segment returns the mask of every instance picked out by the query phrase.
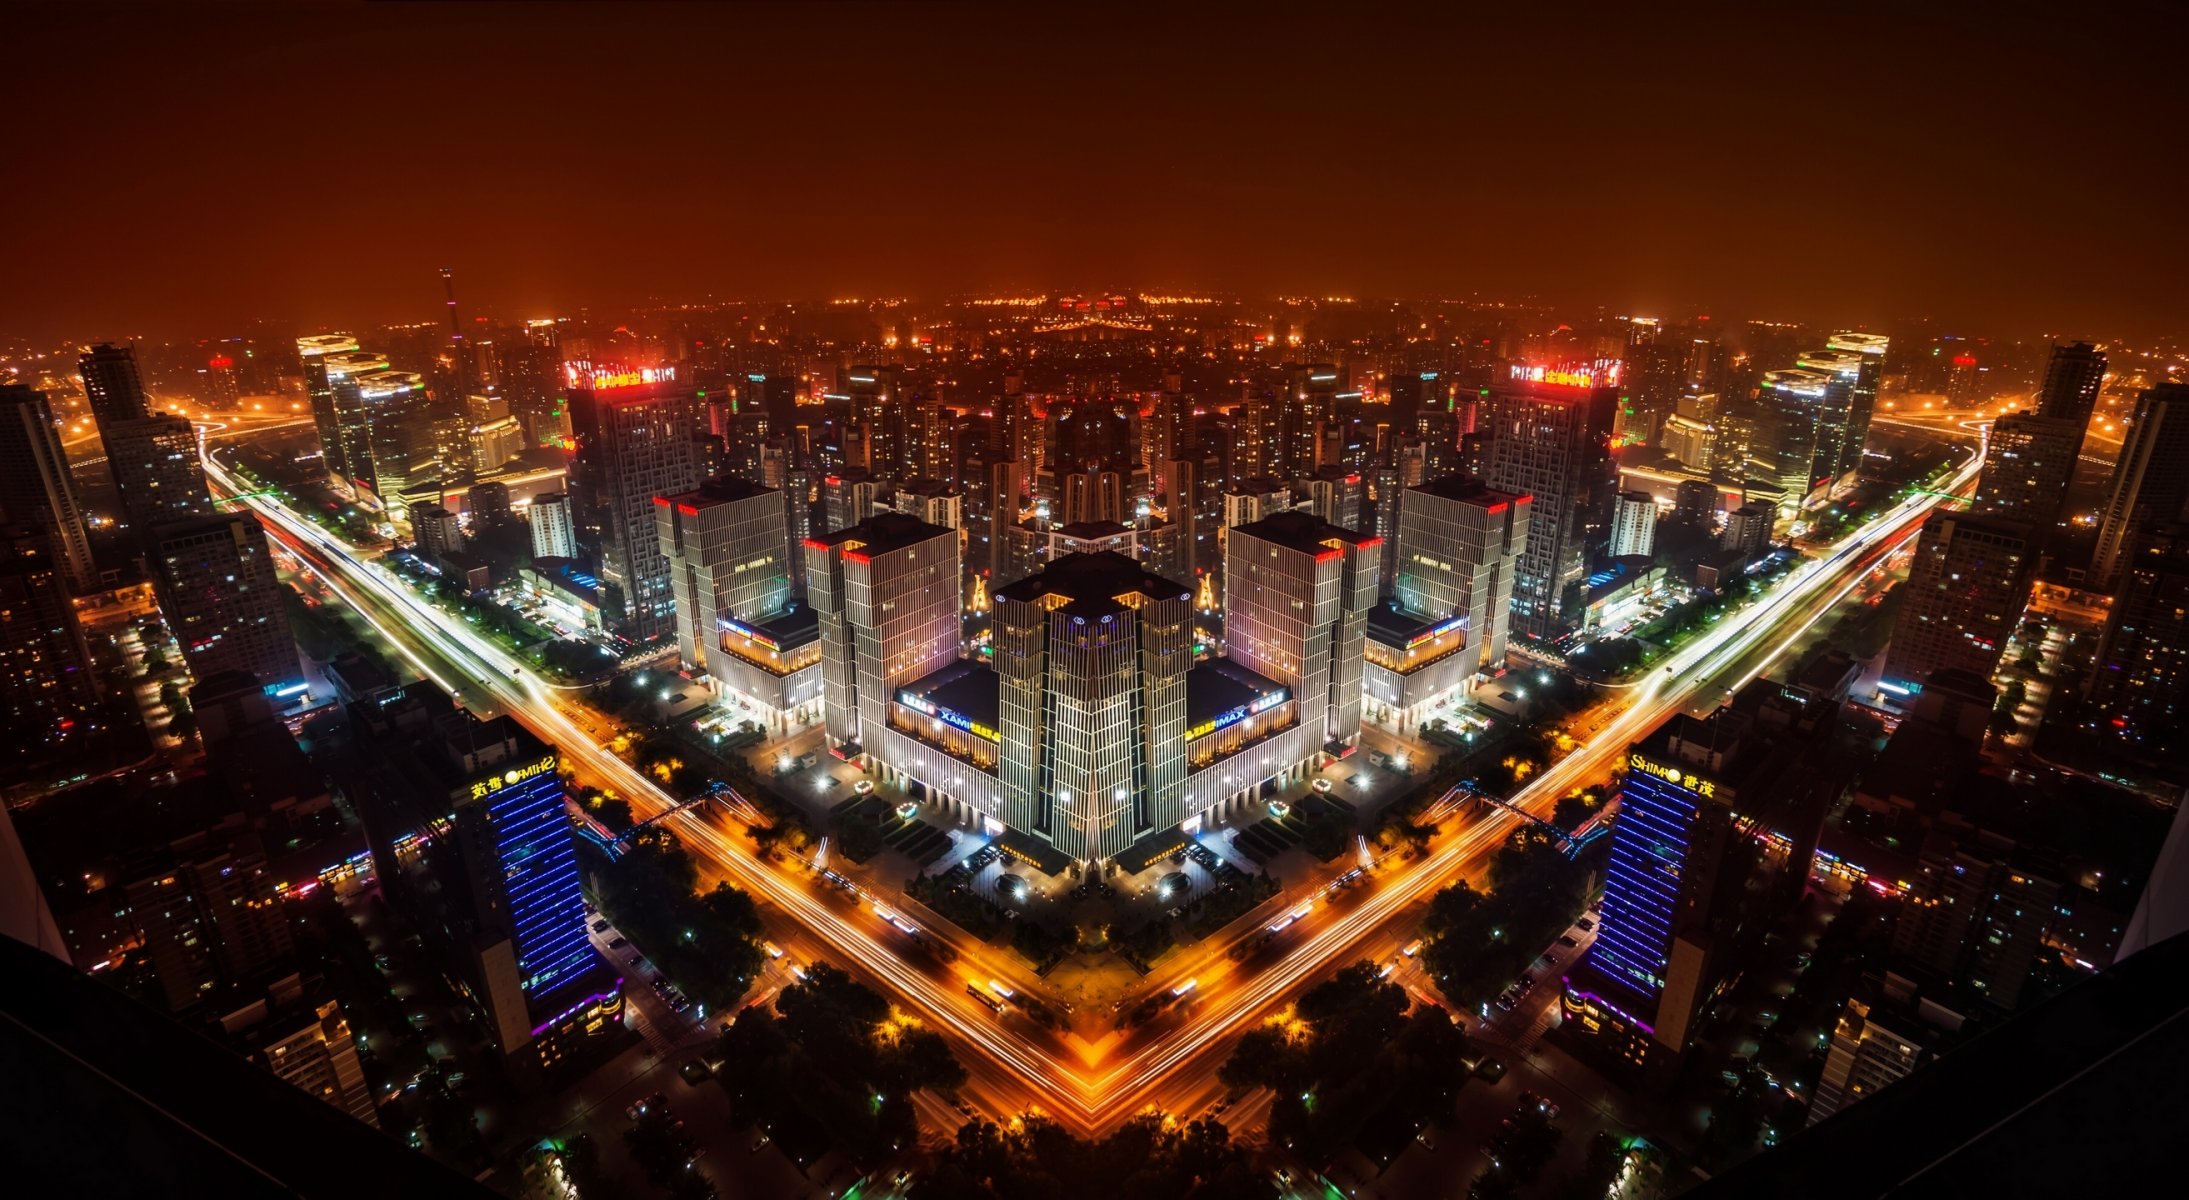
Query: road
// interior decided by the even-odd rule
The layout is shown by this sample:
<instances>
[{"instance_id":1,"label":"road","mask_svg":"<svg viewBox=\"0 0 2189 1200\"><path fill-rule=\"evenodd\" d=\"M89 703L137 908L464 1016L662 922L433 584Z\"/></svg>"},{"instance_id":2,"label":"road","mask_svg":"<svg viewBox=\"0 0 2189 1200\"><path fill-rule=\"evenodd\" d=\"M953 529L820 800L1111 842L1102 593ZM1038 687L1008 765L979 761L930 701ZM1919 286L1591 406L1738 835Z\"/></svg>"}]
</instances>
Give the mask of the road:
<instances>
[{"instance_id":1,"label":"road","mask_svg":"<svg viewBox=\"0 0 2189 1200\"><path fill-rule=\"evenodd\" d=\"M1292 947L1267 966L1208 963L1190 1000L1132 1037L1066 1040L996 1014L964 994L964 980L988 974L979 961L943 968L912 947L869 905L818 884L809 871L760 859L746 840L713 816L688 808L666 823L727 879L787 915L804 933L802 941L886 987L909 1012L975 1052L965 1061L980 1095L993 1108L1037 1107L1077 1131L1099 1133L1150 1104L1203 1093L1218 1061L1215 1051L1378 932L1388 944L1409 907L1470 870L1507 838L1520 816L1479 805L1460 814L1432 853L1373 877L1370 885L1331 896L1285 934ZM1776 648L1791 644L1881 557L1911 533L1945 493L1972 484L1982 457L1977 453L1943 487L1906 499L1796 569L1764 598L1675 651L1648 681L1619 695L1624 707L1581 745L1514 795L1514 806L1541 814L1569 791L1602 778L1630 744L1683 706L1710 705L1760 672ZM250 496L247 503L296 555L377 625L444 669L419 668L474 701L504 710L561 751L577 773L618 790L643 818L668 809L677 799L587 736L562 706L570 701L518 660L415 594L369 558L263 496ZM232 495L250 492L209 451L206 472L216 488Z\"/></svg>"}]
</instances>

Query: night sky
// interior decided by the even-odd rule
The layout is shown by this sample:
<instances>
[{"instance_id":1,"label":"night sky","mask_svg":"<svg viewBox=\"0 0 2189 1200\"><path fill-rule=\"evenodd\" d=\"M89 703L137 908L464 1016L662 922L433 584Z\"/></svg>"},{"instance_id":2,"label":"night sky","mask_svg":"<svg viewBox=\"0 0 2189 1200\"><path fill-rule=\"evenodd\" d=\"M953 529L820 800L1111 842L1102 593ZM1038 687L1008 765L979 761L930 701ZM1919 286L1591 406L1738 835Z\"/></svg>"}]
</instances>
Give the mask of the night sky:
<instances>
[{"instance_id":1,"label":"night sky","mask_svg":"<svg viewBox=\"0 0 2189 1200\"><path fill-rule=\"evenodd\" d=\"M62 4L11 13L0 337L219 334L254 316L307 325L438 318L439 266L455 267L468 308L514 318L648 299L763 298L1127 288L1304 294L1536 297L1661 314L1854 322L1932 315L1984 333L2126 335L2176 331L2189 321L2189 104L2179 80L2186 22L2175 5L1926 7L1920 19L1846 3L1760 17L1733 6L1555 4L1520 18L1333 5L1288 16L1262 5L1194 12L1089 2L1052 6L755 9L321 4L166 11Z\"/></svg>"}]
</instances>

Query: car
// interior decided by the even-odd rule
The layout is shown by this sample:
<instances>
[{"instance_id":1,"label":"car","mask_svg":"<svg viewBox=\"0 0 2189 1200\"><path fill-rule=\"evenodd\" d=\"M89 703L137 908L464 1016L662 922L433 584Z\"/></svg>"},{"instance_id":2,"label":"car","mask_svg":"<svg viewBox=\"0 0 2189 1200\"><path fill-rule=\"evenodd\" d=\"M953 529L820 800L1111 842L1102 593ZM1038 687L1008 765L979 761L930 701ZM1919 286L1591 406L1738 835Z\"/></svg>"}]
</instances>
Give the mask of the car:
<instances>
[{"instance_id":1,"label":"car","mask_svg":"<svg viewBox=\"0 0 2189 1200\"><path fill-rule=\"evenodd\" d=\"M766 1131L760 1131L750 1146L751 1152L756 1153L766 1147L772 1139Z\"/></svg>"},{"instance_id":2,"label":"car","mask_svg":"<svg viewBox=\"0 0 2189 1200\"><path fill-rule=\"evenodd\" d=\"M1577 939L1570 935L1563 935L1556 940L1558 945L1569 948L1576 948L1579 944Z\"/></svg>"},{"instance_id":3,"label":"car","mask_svg":"<svg viewBox=\"0 0 2189 1200\"><path fill-rule=\"evenodd\" d=\"M1532 1091L1524 1091L1521 1095L1520 1100L1522 1107L1533 1106L1546 1118L1555 1119L1560 1115L1560 1106L1548 1098Z\"/></svg>"},{"instance_id":4,"label":"car","mask_svg":"<svg viewBox=\"0 0 2189 1200\"><path fill-rule=\"evenodd\" d=\"M908 1168L896 1172L891 1181L893 1187L902 1188L911 1179L912 1171Z\"/></svg>"},{"instance_id":5,"label":"car","mask_svg":"<svg viewBox=\"0 0 2189 1200\"><path fill-rule=\"evenodd\" d=\"M1499 1059L1485 1057L1476 1065L1475 1072L1478 1077L1493 1083L1499 1080L1506 1074L1507 1068Z\"/></svg>"},{"instance_id":6,"label":"car","mask_svg":"<svg viewBox=\"0 0 2189 1200\"><path fill-rule=\"evenodd\" d=\"M609 922L605 919L601 919L594 922L591 927L594 932L606 932L610 927Z\"/></svg>"},{"instance_id":7,"label":"car","mask_svg":"<svg viewBox=\"0 0 2189 1200\"><path fill-rule=\"evenodd\" d=\"M680 1066L678 1073L687 1083L695 1085L703 1082L712 1076L712 1071L704 1061L693 1059Z\"/></svg>"},{"instance_id":8,"label":"car","mask_svg":"<svg viewBox=\"0 0 2189 1200\"><path fill-rule=\"evenodd\" d=\"M625 964L635 967L640 966L643 962L643 955L635 951L625 956Z\"/></svg>"},{"instance_id":9,"label":"car","mask_svg":"<svg viewBox=\"0 0 2189 1200\"><path fill-rule=\"evenodd\" d=\"M970 1118L976 1115L975 1110L967 1103L960 1101L954 1105L956 1111L961 1115Z\"/></svg>"},{"instance_id":10,"label":"car","mask_svg":"<svg viewBox=\"0 0 2189 1200\"><path fill-rule=\"evenodd\" d=\"M627 939L619 935L609 941L608 948L612 950L619 950L624 948L629 944Z\"/></svg>"}]
</instances>

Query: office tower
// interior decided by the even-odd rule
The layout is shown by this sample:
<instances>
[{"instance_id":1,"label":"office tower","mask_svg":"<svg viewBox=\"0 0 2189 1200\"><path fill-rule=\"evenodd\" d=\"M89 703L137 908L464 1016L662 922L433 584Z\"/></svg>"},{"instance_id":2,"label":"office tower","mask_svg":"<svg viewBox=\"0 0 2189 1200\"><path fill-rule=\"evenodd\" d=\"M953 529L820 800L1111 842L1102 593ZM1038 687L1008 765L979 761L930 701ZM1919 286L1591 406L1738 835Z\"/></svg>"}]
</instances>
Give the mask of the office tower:
<instances>
[{"instance_id":1,"label":"office tower","mask_svg":"<svg viewBox=\"0 0 2189 1200\"><path fill-rule=\"evenodd\" d=\"M240 405L241 387L234 358L226 354L216 354L211 356L201 374L199 398L207 407L217 411L233 410Z\"/></svg>"},{"instance_id":2,"label":"office tower","mask_svg":"<svg viewBox=\"0 0 2189 1200\"><path fill-rule=\"evenodd\" d=\"M100 430L127 525L140 541L164 522L210 516L215 511L200 462L198 435L188 418L159 414L141 418L116 420Z\"/></svg>"},{"instance_id":3,"label":"office tower","mask_svg":"<svg viewBox=\"0 0 2189 1200\"><path fill-rule=\"evenodd\" d=\"M283 1006L269 1015L263 1024L239 1033L252 1047L251 1056L276 1077L377 1129L377 1107L357 1052L357 1040L339 1004L333 997L315 997L303 1002Z\"/></svg>"},{"instance_id":4,"label":"office tower","mask_svg":"<svg viewBox=\"0 0 2189 1200\"><path fill-rule=\"evenodd\" d=\"M1853 350L1826 349L1802 353L1795 362L1798 368L1825 375L1829 381L1815 413L1815 441L1810 472L1810 491L1827 493L1841 477L1852 474L1860 464L1862 439L1867 429L1855 429L1856 393L1865 369L1871 367L1872 359Z\"/></svg>"},{"instance_id":5,"label":"office tower","mask_svg":"<svg viewBox=\"0 0 2189 1200\"><path fill-rule=\"evenodd\" d=\"M86 392L89 407L96 423L103 430L110 422L142 418L149 415L149 407L133 348L100 343L79 357L79 370Z\"/></svg>"},{"instance_id":6,"label":"office tower","mask_svg":"<svg viewBox=\"0 0 2189 1200\"><path fill-rule=\"evenodd\" d=\"M349 705L352 728L371 766L362 778L348 782L388 899L425 935L426 947L483 1007L494 1042L524 1079L566 1063L596 1035L619 1025L620 975L594 952L585 923L586 905L557 753L505 715L481 721L430 685L414 683L391 695Z\"/></svg>"},{"instance_id":7,"label":"office tower","mask_svg":"<svg viewBox=\"0 0 2189 1200\"><path fill-rule=\"evenodd\" d=\"M964 525L964 497L956 487L938 479L911 479L894 488L887 502L890 509L935 525L961 530Z\"/></svg>"},{"instance_id":8,"label":"office tower","mask_svg":"<svg viewBox=\"0 0 2189 1200\"><path fill-rule=\"evenodd\" d=\"M725 622L736 621L749 628L780 612L790 601L790 572L785 556L785 498L782 492L740 479L718 477L693 490L656 498L657 537L667 562L675 606L679 651L687 671L709 670L712 649L721 637Z\"/></svg>"},{"instance_id":9,"label":"office tower","mask_svg":"<svg viewBox=\"0 0 2189 1200\"><path fill-rule=\"evenodd\" d=\"M302 336L296 341L304 372L307 397L322 449L324 465L328 474L336 479L347 478L349 472L332 379L326 360L327 355L355 353L360 349L357 340L344 334Z\"/></svg>"},{"instance_id":10,"label":"office tower","mask_svg":"<svg viewBox=\"0 0 2189 1200\"><path fill-rule=\"evenodd\" d=\"M849 464L882 475L895 475L909 463L906 430L906 409L911 406L902 372L895 367L854 365L844 374L844 394L848 401L848 432L856 439L857 449L851 452Z\"/></svg>"},{"instance_id":11,"label":"office tower","mask_svg":"<svg viewBox=\"0 0 2189 1200\"><path fill-rule=\"evenodd\" d=\"M1615 497L1609 553L1613 558L1654 556L1655 529L1658 513L1654 498L1650 493L1641 491L1622 491Z\"/></svg>"},{"instance_id":12,"label":"office tower","mask_svg":"<svg viewBox=\"0 0 2189 1200\"><path fill-rule=\"evenodd\" d=\"M1696 524L1706 529L1715 525L1720 506L1720 494L1715 484L1705 480L1684 480L1676 486L1673 513L1675 518Z\"/></svg>"},{"instance_id":13,"label":"office tower","mask_svg":"<svg viewBox=\"0 0 2189 1200\"><path fill-rule=\"evenodd\" d=\"M1765 932L1801 894L1825 817L1845 783L1828 765L1838 703L1772 682L1756 681L1705 720L1678 714L1630 748L1610 853L1596 941L1565 978L1564 1018L1616 1059L1643 1067L1662 1065L1686 1050L1703 1006L1727 977L1742 968ZM1759 828L1785 835L1787 851L1767 850L1753 834Z\"/></svg>"},{"instance_id":14,"label":"office tower","mask_svg":"<svg viewBox=\"0 0 2189 1200\"><path fill-rule=\"evenodd\" d=\"M611 623L634 641L646 641L675 632L676 606L655 523L653 498L691 490L704 479L696 438L704 428L704 415L695 390L678 382L675 367L632 369L574 362L567 367L570 407L576 447L569 478L581 540L598 549L601 579L620 596L621 618Z\"/></svg>"},{"instance_id":15,"label":"office tower","mask_svg":"<svg viewBox=\"0 0 2189 1200\"><path fill-rule=\"evenodd\" d=\"M2189 523L2161 522L2145 526L2134 553L2121 570L2089 694L2095 728L2104 739L2151 760L2180 753L2189 716Z\"/></svg>"},{"instance_id":16,"label":"office tower","mask_svg":"<svg viewBox=\"0 0 2189 1200\"><path fill-rule=\"evenodd\" d=\"M1719 540L1721 548L1738 550L1748 557L1759 557L1768 550L1771 543L1771 533L1777 512L1773 506L1759 502L1748 502L1729 512Z\"/></svg>"},{"instance_id":17,"label":"office tower","mask_svg":"<svg viewBox=\"0 0 2189 1200\"><path fill-rule=\"evenodd\" d=\"M2122 453L2116 464L2087 580L2096 591L2112 589L2124 562L2132 555L2134 541L2144 524L2181 518L2189 490L2189 384L2169 381L2140 393Z\"/></svg>"},{"instance_id":18,"label":"office tower","mask_svg":"<svg viewBox=\"0 0 2189 1200\"><path fill-rule=\"evenodd\" d=\"M301 665L264 530L249 514L233 513L164 524L150 533L147 545L161 610L181 647L192 676L201 681L221 671L248 671L268 694L290 694L303 684Z\"/></svg>"},{"instance_id":19,"label":"office tower","mask_svg":"<svg viewBox=\"0 0 2189 1200\"><path fill-rule=\"evenodd\" d=\"M1953 667L1988 680L2022 615L2035 562L2029 522L1977 513L1957 513L1934 510L1919 536L1901 610L1895 624L1883 674L1884 681L1917 692L1931 672Z\"/></svg>"},{"instance_id":20,"label":"office tower","mask_svg":"<svg viewBox=\"0 0 2189 1200\"><path fill-rule=\"evenodd\" d=\"M575 521L570 498L567 493L558 492L535 496L529 504L528 514L533 558L576 558L579 551Z\"/></svg>"},{"instance_id":21,"label":"office tower","mask_svg":"<svg viewBox=\"0 0 2189 1200\"><path fill-rule=\"evenodd\" d=\"M514 417L505 416L471 425L467 435L469 454L468 466L475 472L483 474L499 470L523 453L526 447L526 436L520 422Z\"/></svg>"},{"instance_id":22,"label":"office tower","mask_svg":"<svg viewBox=\"0 0 2189 1200\"><path fill-rule=\"evenodd\" d=\"M1527 543L1518 563L1513 598L1513 631L1529 637L1553 638L1577 624L1587 552L1603 540L1618 473L1608 450L1617 403L1616 370L1607 370L1601 383L1593 369L1563 370L1515 364L1489 386L1479 408L1478 428L1487 440L1482 478L1490 487L1534 498Z\"/></svg>"},{"instance_id":23,"label":"office tower","mask_svg":"<svg viewBox=\"0 0 2189 1200\"><path fill-rule=\"evenodd\" d=\"M1665 452L1684 466L1697 472L1707 472L1712 468L1717 432L1714 426L1674 412L1663 420L1658 443Z\"/></svg>"},{"instance_id":24,"label":"office tower","mask_svg":"<svg viewBox=\"0 0 2189 1200\"><path fill-rule=\"evenodd\" d=\"M1861 362L1854 375L1843 424L1844 435L1841 441L1841 455L1834 474L1842 477L1859 472L1875 408L1890 340L1886 335L1841 331L1830 336L1825 344L1828 350L1860 355Z\"/></svg>"},{"instance_id":25,"label":"office tower","mask_svg":"<svg viewBox=\"0 0 2189 1200\"><path fill-rule=\"evenodd\" d=\"M1798 511L1815 482L1814 468L1819 454L1822 413L1844 403L1849 386L1826 372L1796 368L1766 372L1752 405L1746 462L1747 478L1776 496L1780 514L1787 517Z\"/></svg>"},{"instance_id":26,"label":"office tower","mask_svg":"<svg viewBox=\"0 0 2189 1200\"><path fill-rule=\"evenodd\" d=\"M355 438L345 450L352 470L352 483L368 492L394 522L406 522L412 498L422 491L432 491L437 499L441 474L441 419L423 376L410 371L380 370L348 377L345 384L337 384L338 402L352 389L364 429L364 453L359 452Z\"/></svg>"},{"instance_id":27,"label":"office tower","mask_svg":"<svg viewBox=\"0 0 2189 1200\"><path fill-rule=\"evenodd\" d=\"M0 526L0 724L11 753L7 759L19 765L36 762L88 731L96 694L89 653L47 532L20 525Z\"/></svg>"},{"instance_id":28,"label":"office tower","mask_svg":"<svg viewBox=\"0 0 2189 1200\"><path fill-rule=\"evenodd\" d=\"M1064 854L1081 861L1110 858L1126 850L1143 832L1182 821L1180 798L1186 771L1187 675L1194 662L1190 589L1150 573L1118 554L1073 554L1052 562L1042 572L996 591L993 625L1005 824L1041 833Z\"/></svg>"},{"instance_id":29,"label":"office tower","mask_svg":"<svg viewBox=\"0 0 2189 1200\"><path fill-rule=\"evenodd\" d=\"M1285 685L1298 703L1298 724L1319 734L1332 753L1357 741L1360 727L1366 620L1377 598L1381 552L1378 538L1332 525L1297 510L1231 528L1224 560L1225 654L1231 661Z\"/></svg>"},{"instance_id":30,"label":"office tower","mask_svg":"<svg viewBox=\"0 0 2189 1200\"><path fill-rule=\"evenodd\" d=\"M90 592L100 578L91 552L84 515L78 502L65 453L45 393L20 385L0 385L0 521L48 531L53 543L54 562L67 586L74 593Z\"/></svg>"},{"instance_id":31,"label":"office tower","mask_svg":"<svg viewBox=\"0 0 2189 1200\"><path fill-rule=\"evenodd\" d=\"M2058 520L2081 450L2088 423L2018 411L1996 419L1988 436L1975 508L1986 513L2029 521L2042 541Z\"/></svg>"},{"instance_id":32,"label":"office tower","mask_svg":"<svg viewBox=\"0 0 2189 1200\"><path fill-rule=\"evenodd\" d=\"M390 369L386 355L360 350L330 350L305 358L309 388L315 376L324 376L327 396L326 413L330 431L322 435L322 445L331 480L367 504L375 503L372 412L363 396L362 379ZM315 397L315 424L319 421Z\"/></svg>"},{"instance_id":33,"label":"office tower","mask_svg":"<svg viewBox=\"0 0 2189 1200\"><path fill-rule=\"evenodd\" d=\"M1342 466L1327 466L1299 479L1297 489L1304 502L1303 507L1319 518L1341 528L1358 530L1366 528L1363 512L1366 501L1366 484L1361 472Z\"/></svg>"},{"instance_id":34,"label":"office tower","mask_svg":"<svg viewBox=\"0 0 2189 1200\"><path fill-rule=\"evenodd\" d=\"M2107 359L2101 348L2087 342L2054 344L2043 383L2038 394L2037 414L2046 418L2072 422L2079 431L2086 427L2099 400L2107 367Z\"/></svg>"},{"instance_id":35,"label":"office tower","mask_svg":"<svg viewBox=\"0 0 2189 1200\"><path fill-rule=\"evenodd\" d=\"M460 553L466 548L465 536L456 514L441 504L419 504L410 510L409 516L415 545L422 556L438 563L453 553Z\"/></svg>"},{"instance_id":36,"label":"office tower","mask_svg":"<svg viewBox=\"0 0 2189 1200\"><path fill-rule=\"evenodd\" d=\"M1944 393L1949 407L1960 408L1974 407L1989 397L1983 370L1974 354L1964 351L1952 355Z\"/></svg>"},{"instance_id":37,"label":"office tower","mask_svg":"<svg viewBox=\"0 0 2189 1200\"><path fill-rule=\"evenodd\" d=\"M1621 384L1625 394L1615 425L1615 434L1622 445L1657 444L1662 423L1672 415L1682 390L1686 347L1655 318L1636 318L1629 322L1621 369Z\"/></svg>"},{"instance_id":38,"label":"office tower","mask_svg":"<svg viewBox=\"0 0 2189 1200\"><path fill-rule=\"evenodd\" d=\"M961 640L959 545L956 531L895 514L883 514L805 541L808 596L820 619L828 736L833 747L863 747L886 727L889 703L900 685L929 674L957 658Z\"/></svg>"},{"instance_id":39,"label":"office tower","mask_svg":"<svg viewBox=\"0 0 2189 1200\"><path fill-rule=\"evenodd\" d=\"M1488 488L1479 481L1456 476L1435 480L1407 490L1398 521L1397 577L1391 589L1400 610L1434 624L1462 617L1461 638L1474 649L1467 657L1467 675L1498 670L1505 661L1510 618L1510 599L1518 563L1531 535L1533 498Z\"/></svg>"}]
</instances>

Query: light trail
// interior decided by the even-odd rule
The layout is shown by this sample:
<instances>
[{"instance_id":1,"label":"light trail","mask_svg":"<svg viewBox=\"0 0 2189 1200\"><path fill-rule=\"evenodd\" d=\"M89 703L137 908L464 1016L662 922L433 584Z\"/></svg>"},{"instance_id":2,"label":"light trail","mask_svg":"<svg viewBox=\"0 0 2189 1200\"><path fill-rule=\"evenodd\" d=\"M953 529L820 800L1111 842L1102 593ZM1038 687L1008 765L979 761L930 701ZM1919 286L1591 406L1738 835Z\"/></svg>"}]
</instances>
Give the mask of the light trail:
<instances>
[{"instance_id":1,"label":"light trail","mask_svg":"<svg viewBox=\"0 0 2189 1200\"><path fill-rule=\"evenodd\" d=\"M1373 892L1351 910L1307 934L1300 947L1215 1000L1203 989L1203 1007L1190 1021L1091 1077L996 1024L988 1009L968 1015L954 987L941 984L899 959L896 948L814 897L803 879L787 879L690 809L663 819L746 889L781 909L829 947L883 982L927 1018L1012 1070L1065 1124L1093 1134L1130 1114L1172 1075L1482 854L1500 844L1523 816L1491 808L1435 852ZM1671 656L1601 730L1509 798L1516 808L1537 807L1600 775L1617 755L1772 635L1782 635L1770 654L1741 681L1752 679L1855 587L1882 546L1886 556L1903 544L1941 497L1921 491L1842 539L1822 558L1806 560L1756 605L1706 632ZM319 529L264 496L241 496L244 503L292 539L300 562L318 556L315 572L325 581L338 574L406 620L404 626L451 666L464 668L489 697L593 776L618 788L649 818L677 804L654 781L586 736L554 702L552 689L506 652L422 598L333 534ZM1855 566L1851 580L1790 633L1773 628ZM204 457L208 478L234 495L248 492L208 453ZM1942 491L1957 492L1975 480L1984 456L1972 455Z\"/></svg>"}]
</instances>

